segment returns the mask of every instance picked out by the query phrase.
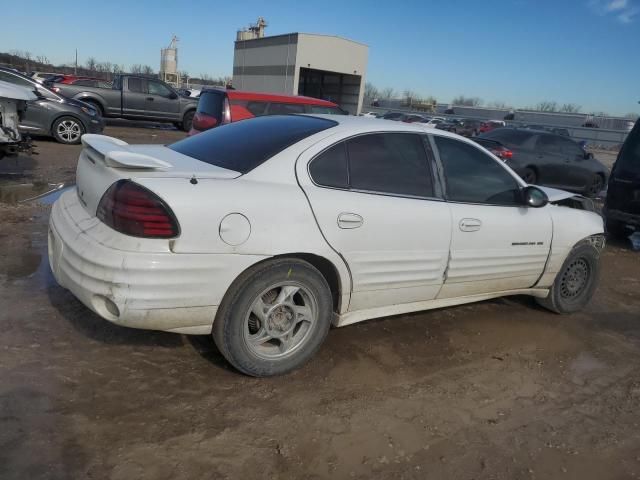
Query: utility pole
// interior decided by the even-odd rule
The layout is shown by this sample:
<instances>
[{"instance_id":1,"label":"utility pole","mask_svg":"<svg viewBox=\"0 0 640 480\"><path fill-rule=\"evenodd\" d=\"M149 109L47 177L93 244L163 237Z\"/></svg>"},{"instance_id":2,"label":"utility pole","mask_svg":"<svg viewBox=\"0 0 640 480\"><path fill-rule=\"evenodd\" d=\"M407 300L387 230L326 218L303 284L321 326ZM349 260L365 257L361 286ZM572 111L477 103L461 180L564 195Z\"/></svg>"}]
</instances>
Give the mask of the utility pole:
<instances>
[{"instance_id":1,"label":"utility pole","mask_svg":"<svg viewBox=\"0 0 640 480\"><path fill-rule=\"evenodd\" d=\"M78 56L77 47L75 50L75 60L74 75L78 76L77 75L78 61Z\"/></svg>"}]
</instances>

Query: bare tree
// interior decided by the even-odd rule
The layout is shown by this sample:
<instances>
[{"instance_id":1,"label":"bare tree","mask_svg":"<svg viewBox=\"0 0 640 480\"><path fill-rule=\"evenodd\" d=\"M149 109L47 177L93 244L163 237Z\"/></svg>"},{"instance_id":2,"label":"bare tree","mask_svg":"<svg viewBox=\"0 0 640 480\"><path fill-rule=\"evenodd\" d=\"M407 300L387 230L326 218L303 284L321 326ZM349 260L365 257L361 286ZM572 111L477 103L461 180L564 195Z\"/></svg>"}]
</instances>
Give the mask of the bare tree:
<instances>
[{"instance_id":1,"label":"bare tree","mask_svg":"<svg viewBox=\"0 0 640 480\"><path fill-rule=\"evenodd\" d=\"M580 105L569 103L567 103L562 105L559 109L560 112L569 113L579 113L582 108Z\"/></svg>"},{"instance_id":2,"label":"bare tree","mask_svg":"<svg viewBox=\"0 0 640 480\"><path fill-rule=\"evenodd\" d=\"M475 107L480 106L484 103L482 99L478 97L467 97L463 95L460 95L452 100L452 105L459 106L466 106Z\"/></svg>"},{"instance_id":3,"label":"bare tree","mask_svg":"<svg viewBox=\"0 0 640 480\"><path fill-rule=\"evenodd\" d=\"M395 91L392 87L387 87L383 89L381 93L382 98L387 99L393 98L394 97L396 92Z\"/></svg>"},{"instance_id":4,"label":"bare tree","mask_svg":"<svg viewBox=\"0 0 640 480\"><path fill-rule=\"evenodd\" d=\"M44 55L38 55L36 58L37 62L38 62L42 64L50 64L49 59Z\"/></svg>"},{"instance_id":5,"label":"bare tree","mask_svg":"<svg viewBox=\"0 0 640 480\"><path fill-rule=\"evenodd\" d=\"M538 111L545 112L554 112L558 111L558 107L557 102L553 101L542 101L537 104L534 109Z\"/></svg>"},{"instance_id":6,"label":"bare tree","mask_svg":"<svg viewBox=\"0 0 640 480\"><path fill-rule=\"evenodd\" d=\"M497 100L495 101L493 101L487 104L487 107L499 109L506 109L511 108L505 103L507 102Z\"/></svg>"},{"instance_id":7,"label":"bare tree","mask_svg":"<svg viewBox=\"0 0 640 480\"><path fill-rule=\"evenodd\" d=\"M148 65L143 65L141 74L142 73L146 75L153 75L154 73L154 72L153 68Z\"/></svg>"},{"instance_id":8,"label":"bare tree","mask_svg":"<svg viewBox=\"0 0 640 480\"><path fill-rule=\"evenodd\" d=\"M86 65L87 70L88 70L91 72L95 72L96 70L97 62L95 58L93 57L89 57L86 61L85 65Z\"/></svg>"},{"instance_id":9,"label":"bare tree","mask_svg":"<svg viewBox=\"0 0 640 480\"><path fill-rule=\"evenodd\" d=\"M377 87L370 82L366 82L365 87L364 96L369 99L373 99L378 97L380 92L379 91Z\"/></svg>"},{"instance_id":10,"label":"bare tree","mask_svg":"<svg viewBox=\"0 0 640 480\"><path fill-rule=\"evenodd\" d=\"M179 72L179 75L182 81L186 81L189 77L189 72L185 70Z\"/></svg>"}]
</instances>

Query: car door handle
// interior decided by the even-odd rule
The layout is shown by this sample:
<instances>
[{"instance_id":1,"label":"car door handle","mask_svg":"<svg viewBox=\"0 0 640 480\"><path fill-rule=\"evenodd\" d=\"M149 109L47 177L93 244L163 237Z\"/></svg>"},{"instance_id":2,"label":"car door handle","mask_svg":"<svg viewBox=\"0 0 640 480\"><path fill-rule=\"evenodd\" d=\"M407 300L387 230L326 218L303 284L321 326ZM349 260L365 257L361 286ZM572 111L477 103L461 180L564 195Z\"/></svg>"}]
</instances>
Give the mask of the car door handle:
<instances>
[{"instance_id":1,"label":"car door handle","mask_svg":"<svg viewBox=\"0 0 640 480\"><path fill-rule=\"evenodd\" d=\"M351 229L358 228L363 225L364 220L360 215L353 213L342 213L338 216L337 221L339 228L346 229Z\"/></svg>"},{"instance_id":2,"label":"car door handle","mask_svg":"<svg viewBox=\"0 0 640 480\"><path fill-rule=\"evenodd\" d=\"M154 98L152 97L146 97L146 100L150 101L154 101Z\"/></svg>"},{"instance_id":3,"label":"car door handle","mask_svg":"<svg viewBox=\"0 0 640 480\"><path fill-rule=\"evenodd\" d=\"M482 224L481 220L469 218L465 218L459 221L459 229L464 232L471 232L480 230Z\"/></svg>"}]
</instances>

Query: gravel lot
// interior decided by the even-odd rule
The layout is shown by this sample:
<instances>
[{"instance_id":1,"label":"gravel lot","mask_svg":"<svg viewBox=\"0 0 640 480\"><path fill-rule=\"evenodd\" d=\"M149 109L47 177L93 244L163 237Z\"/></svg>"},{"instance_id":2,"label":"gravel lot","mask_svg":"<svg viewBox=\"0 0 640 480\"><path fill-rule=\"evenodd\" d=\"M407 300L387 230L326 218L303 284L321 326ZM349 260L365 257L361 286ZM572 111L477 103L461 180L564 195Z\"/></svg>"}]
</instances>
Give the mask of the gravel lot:
<instances>
[{"instance_id":1,"label":"gravel lot","mask_svg":"<svg viewBox=\"0 0 640 480\"><path fill-rule=\"evenodd\" d=\"M0 205L0 479L160 479L235 478L482 479L623 479L640 477L640 254L621 244L609 244L603 255L602 285L584 313L561 317L541 309L530 299L517 297L452 308L371 321L331 331L322 350L306 367L283 378L253 379L235 372L222 358L210 338L131 330L114 326L93 314L53 281L46 258L46 237L49 206L36 204ZM72 182L79 148L39 140L37 157L0 162L6 192L8 172L30 175L17 181ZM104 132L133 143L168 143L184 136L180 131L115 125Z\"/></svg>"}]
</instances>

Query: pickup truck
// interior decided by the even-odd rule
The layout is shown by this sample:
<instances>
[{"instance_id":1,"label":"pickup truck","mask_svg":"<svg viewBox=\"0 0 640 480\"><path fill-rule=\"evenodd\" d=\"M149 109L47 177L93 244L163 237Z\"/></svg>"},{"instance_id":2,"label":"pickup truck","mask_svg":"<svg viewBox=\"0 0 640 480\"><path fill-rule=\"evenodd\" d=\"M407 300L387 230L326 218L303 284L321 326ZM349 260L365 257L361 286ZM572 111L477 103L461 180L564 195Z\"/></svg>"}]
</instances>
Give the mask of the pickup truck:
<instances>
[{"instance_id":1,"label":"pickup truck","mask_svg":"<svg viewBox=\"0 0 640 480\"><path fill-rule=\"evenodd\" d=\"M196 111L198 99L180 95L169 85L159 80L143 76L125 74L116 76L111 88L102 88L72 84L54 83L51 88L54 92L92 105L103 117L164 122L171 122L178 128L188 132L191 128L193 117Z\"/></svg>"}]
</instances>

